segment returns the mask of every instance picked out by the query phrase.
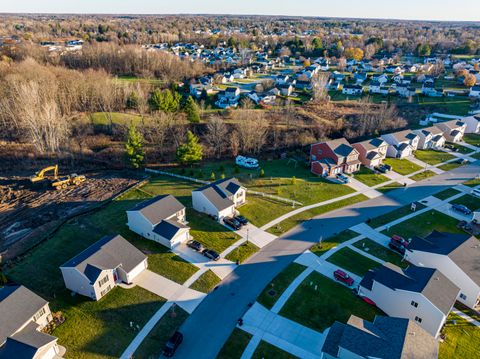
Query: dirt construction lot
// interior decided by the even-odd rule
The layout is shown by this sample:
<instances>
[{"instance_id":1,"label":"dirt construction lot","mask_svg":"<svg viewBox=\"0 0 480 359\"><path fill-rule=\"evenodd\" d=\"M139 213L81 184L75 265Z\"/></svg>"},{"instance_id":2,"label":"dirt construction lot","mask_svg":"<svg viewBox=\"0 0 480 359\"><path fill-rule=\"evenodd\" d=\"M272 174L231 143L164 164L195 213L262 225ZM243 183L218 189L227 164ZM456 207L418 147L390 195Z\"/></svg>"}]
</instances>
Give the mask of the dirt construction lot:
<instances>
[{"instance_id":1,"label":"dirt construction lot","mask_svg":"<svg viewBox=\"0 0 480 359\"><path fill-rule=\"evenodd\" d=\"M11 259L24 252L36 244L57 228L57 226L67 219L96 207L138 182L139 178L131 173L118 171L86 173L87 180L80 185L57 191L51 188L45 189L35 189L29 183L28 177L0 177L0 261Z\"/></svg>"}]
</instances>

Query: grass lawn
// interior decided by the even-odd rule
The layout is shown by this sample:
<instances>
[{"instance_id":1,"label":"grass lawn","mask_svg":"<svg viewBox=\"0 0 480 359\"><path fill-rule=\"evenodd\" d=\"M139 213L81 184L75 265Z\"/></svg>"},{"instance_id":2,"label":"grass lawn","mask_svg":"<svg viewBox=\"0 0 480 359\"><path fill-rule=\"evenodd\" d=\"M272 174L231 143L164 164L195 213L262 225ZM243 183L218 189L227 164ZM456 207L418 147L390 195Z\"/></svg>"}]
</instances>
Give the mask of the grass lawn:
<instances>
[{"instance_id":1,"label":"grass lawn","mask_svg":"<svg viewBox=\"0 0 480 359\"><path fill-rule=\"evenodd\" d=\"M480 147L480 134L465 134L463 138L463 141L471 145L475 146Z\"/></svg>"},{"instance_id":2,"label":"grass lawn","mask_svg":"<svg viewBox=\"0 0 480 359\"><path fill-rule=\"evenodd\" d=\"M462 164L456 161L448 163L438 166L438 168L444 171L450 171L461 166L462 166Z\"/></svg>"},{"instance_id":3,"label":"grass lawn","mask_svg":"<svg viewBox=\"0 0 480 359\"><path fill-rule=\"evenodd\" d=\"M407 205L400 208L394 210L383 215L374 218L367 222L368 225L373 228L377 228L385 225L393 221L412 213L411 209L411 205ZM416 202L416 211L417 211L422 209L426 207L420 203Z\"/></svg>"},{"instance_id":4,"label":"grass lawn","mask_svg":"<svg viewBox=\"0 0 480 359\"><path fill-rule=\"evenodd\" d=\"M480 329L462 318L454 314L450 314L446 324L442 331L447 336L444 342L440 344L439 359L451 359L449 358L468 359L478 357L478 349L480 346Z\"/></svg>"},{"instance_id":5,"label":"grass lawn","mask_svg":"<svg viewBox=\"0 0 480 359\"><path fill-rule=\"evenodd\" d=\"M467 154L468 154L474 151L471 149L456 143L449 142L448 145L452 146L456 149L458 153Z\"/></svg>"},{"instance_id":6,"label":"grass lawn","mask_svg":"<svg viewBox=\"0 0 480 359\"><path fill-rule=\"evenodd\" d=\"M310 209L288 218L267 230L268 232L276 235L280 235L284 233L303 222L308 220L314 217L349 205L370 199L368 197L362 194L360 194L352 197L341 200L322 206Z\"/></svg>"},{"instance_id":7,"label":"grass lawn","mask_svg":"<svg viewBox=\"0 0 480 359\"><path fill-rule=\"evenodd\" d=\"M403 261L401 256L388 248L381 245L370 239L366 238L366 239L361 240L354 243L353 246L362 250L384 261L392 263L398 266L403 268L407 267L407 263Z\"/></svg>"},{"instance_id":8,"label":"grass lawn","mask_svg":"<svg viewBox=\"0 0 480 359\"><path fill-rule=\"evenodd\" d=\"M269 309L271 309L275 303L282 294L287 288L306 268L305 266L293 262L277 275L262 292L258 297L257 301L264 306Z\"/></svg>"},{"instance_id":9,"label":"grass lawn","mask_svg":"<svg viewBox=\"0 0 480 359\"><path fill-rule=\"evenodd\" d=\"M313 245L310 249L310 251L318 256L322 255L326 252L335 247L339 244L351 239L360 235L353 231L347 229L343 231L336 235L326 239L323 239L321 243Z\"/></svg>"},{"instance_id":10,"label":"grass lawn","mask_svg":"<svg viewBox=\"0 0 480 359\"><path fill-rule=\"evenodd\" d=\"M434 195L434 197L439 198L437 199L445 200L451 197L460 193L461 192L453 188L449 188L447 189L442 191Z\"/></svg>"},{"instance_id":11,"label":"grass lawn","mask_svg":"<svg viewBox=\"0 0 480 359\"><path fill-rule=\"evenodd\" d=\"M234 262L238 260L241 264L242 263L252 255L258 251L259 249L256 245L250 242L246 242L242 244L237 248L231 252L225 257L226 259Z\"/></svg>"},{"instance_id":12,"label":"grass lawn","mask_svg":"<svg viewBox=\"0 0 480 359\"><path fill-rule=\"evenodd\" d=\"M118 358L138 333L137 325L141 329L151 317L161 306L166 300L139 287L128 289L116 287L98 302L79 296L72 297L66 290L51 304L53 310L63 312L67 321L54 330L53 335L59 338L59 343L67 348L66 358ZM130 322L133 322L134 327L130 328Z\"/></svg>"},{"instance_id":13,"label":"grass lawn","mask_svg":"<svg viewBox=\"0 0 480 359\"><path fill-rule=\"evenodd\" d=\"M403 185L397 182L393 182L391 183L378 188L376 188L376 190L382 193L386 193L393 190L403 187Z\"/></svg>"},{"instance_id":14,"label":"grass lawn","mask_svg":"<svg viewBox=\"0 0 480 359\"><path fill-rule=\"evenodd\" d=\"M206 293L210 292L221 280L213 271L209 270L208 270L200 276L190 287L190 288L201 292Z\"/></svg>"},{"instance_id":15,"label":"grass lawn","mask_svg":"<svg viewBox=\"0 0 480 359\"><path fill-rule=\"evenodd\" d=\"M390 158L386 158L383 163L390 165L394 171L402 175L406 175L410 174L414 172L421 171L422 167L405 159Z\"/></svg>"},{"instance_id":16,"label":"grass lawn","mask_svg":"<svg viewBox=\"0 0 480 359\"><path fill-rule=\"evenodd\" d=\"M436 165L452 159L456 157L448 153L442 151L432 150L417 150L414 155L418 159L422 161L431 165Z\"/></svg>"},{"instance_id":17,"label":"grass lawn","mask_svg":"<svg viewBox=\"0 0 480 359\"><path fill-rule=\"evenodd\" d=\"M480 178L476 178L478 179L474 179L464 182L463 184L470 187L475 187L479 185L480 185Z\"/></svg>"},{"instance_id":18,"label":"grass lawn","mask_svg":"<svg viewBox=\"0 0 480 359\"><path fill-rule=\"evenodd\" d=\"M471 195L464 195L452 201L451 203L460 204L465 206L469 208L470 210L475 211L479 209L480 209L480 199Z\"/></svg>"},{"instance_id":19,"label":"grass lawn","mask_svg":"<svg viewBox=\"0 0 480 359\"><path fill-rule=\"evenodd\" d=\"M395 234L399 235L405 238L410 238L415 235L423 237L429 234L434 230L442 232L459 233L465 233L461 230L456 228L458 221L454 218L437 211L433 210L423 213L400 223L386 230L382 231L382 233L389 236Z\"/></svg>"},{"instance_id":20,"label":"grass lawn","mask_svg":"<svg viewBox=\"0 0 480 359\"><path fill-rule=\"evenodd\" d=\"M470 157L472 157L477 160L480 160L480 152L474 154Z\"/></svg>"},{"instance_id":21,"label":"grass lawn","mask_svg":"<svg viewBox=\"0 0 480 359\"><path fill-rule=\"evenodd\" d=\"M253 224L260 227L266 224L272 220L280 216L293 210L294 208L289 204L272 200L267 198L254 195L247 195L247 203L239 208L240 213L244 216Z\"/></svg>"},{"instance_id":22,"label":"grass lawn","mask_svg":"<svg viewBox=\"0 0 480 359\"><path fill-rule=\"evenodd\" d=\"M158 358L161 356L164 346L168 340L183 323L188 318L188 313L178 306L173 309L171 308L160 320L153 328L151 332L146 337L135 352L133 357L136 359L151 359Z\"/></svg>"},{"instance_id":23,"label":"grass lawn","mask_svg":"<svg viewBox=\"0 0 480 359\"><path fill-rule=\"evenodd\" d=\"M281 315L317 331L322 332L336 321L346 323L349 318L352 314L373 322L375 315L379 315L383 313L375 307L367 304L361 299L353 294L352 290L323 276L317 272L313 272L303 281L287 302L280 312ZM316 291L314 286L318 286ZM312 287L309 283L313 283Z\"/></svg>"},{"instance_id":24,"label":"grass lawn","mask_svg":"<svg viewBox=\"0 0 480 359\"><path fill-rule=\"evenodd\" d=\"M354 174L354 178L359 181L370 187L383 183L389 180L388 178L380 174L378 174L368 168L362 166L360 170Z\"/></svg>"},{"instance_id":25,"label":"grass lawn","mask_svg":"<svg viewBox=\"0 0 480 359\"><path fill-rule=\"evenodd\" d=\"M436 175L437 174L429 170L426 170L410 177L410 179L414 180L415 181L420 181L424 180L428 178Z\"/></svg>"},{"instance_id":26,"label":"grass lawn","mask_svg":"<svg viewBox=\"0 0 480 359\"><path fill-rule=\"evenodd\" d=\"M240 358L245 349L250 341L252 337L252 335L240 329L235 328L227 341L226 341L216 359L235 359Z\"/></svg>"},{"instance_id":27,"label":"grass lawn","mask_svg":"<svg viewBox=\"0 0 480 359\"><path fill-rule=\"evenodd\" d=\"M381 266L381 264L366 257L360 254L349 248L345 247L337 251L332 255L326 259L329 262L339 266L341 268L361 276L365 275L368 271L370 269Z\"/></svg>"},{"instance_id":28,"label":"grass lawn","mask_svg":"<svg viewBox=\"0 0 480 359\"><path fill-rule=\"evenodd\" d=\"M262 340L261 340L254 353L252 357L254 359L292 359L297 357L274 346Z\"/></svg>"}]
</instances>

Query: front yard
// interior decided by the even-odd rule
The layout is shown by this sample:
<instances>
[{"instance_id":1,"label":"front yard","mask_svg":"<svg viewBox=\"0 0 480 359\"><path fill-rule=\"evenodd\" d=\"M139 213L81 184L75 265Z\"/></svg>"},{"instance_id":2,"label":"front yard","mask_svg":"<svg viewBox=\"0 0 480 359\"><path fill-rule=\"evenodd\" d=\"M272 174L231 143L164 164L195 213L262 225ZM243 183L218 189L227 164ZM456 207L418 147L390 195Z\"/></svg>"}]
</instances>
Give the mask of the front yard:
<instances>
[{"instance_id":1,"label":"front yard","mask_svg":"<svg viewBox=\"0 0 480 359\"><path fill-rule=\"evenodd\" d=\"M210 292L221 280L213 271L209 270L208 270L200 276L190 287L190 288L201 292L206 293Z\"/></svg>"},{"instance_id":2,"label":"front yard","mask_svg":"<svg viewBox=\"0 0 480 359\"><path fill-rule=\"evenodd\" d=\"M471 145L478 147L480 147L480 135L478 134L465 134L463 138L463 141Z\"/></svg>"},{"instance_id":3,"label":"front yard","mask_svg":"<svg viewBox=\"0 0 480 359\"><path fill-rule=\"evenodd\" d=\"M240 329L235 328L229 338L224 344L221 350L216 359L225 359L240 358L245 349L250 341L252 337L252 335Z\"/></svg>"},{"instance_id":4,"label":"front yard","mask_svg":"<svg viewBox=\"0 0 480 359\"><path fill-rule=\"evenodd\" d=\"M480 346L480 329L462 318L454 314L450 314L446 324L442 331L446 337L444 342L440 344L439 359L445 359L456 358L463 359L478 358L478 350Z\"/></svg>"},{"instance_id":5,"label":"front yard","mask_svg":"<svg viewBox=\"0 0 480 359\"><path fill-rule=\"evenodd\" d=\"M261 340L254 353L252 357L254 359L264 359L268 358L277 359L293 359L298 357L289 354L291 353L286 352L281 349L274 346L265 341Z\"/></svg>"},{"instance_id":6,"label":"front yard","mask_svg":"<svg viewBox=\"0 0 480 359\"><path fill-rule=\"evenodd\" d=\"M426 171L421 172L410 177L410 179L414 180L415 181L421 181L436 175L437 174L432 171L428 170L424 170Z\"/></svg>"},{"instance_id":7,"label":"front yard","mask_svg":"<svg viewBox=\"0 0 480 359\"><path fill-rule=\"evenodd\" d=\"M322 255L339 244L359 236L356 232L347 229L347 230L343 231L336 235L323 240L322 242L311 247L310 251L318 256Z\"/></svg>"},{"instance_id":8,"label":"front yard","mask_svg":"<svg viewBox=\"0 0 480 359\"><path fill-rule=\"evenodd\" d=\"M376 173L368 168L362 166L360 170L354 174L354 178L359 181L370 187L372 187L388 181L390 179L380 174Z\"/></svg>"},{"instance_id":9,"label":"front yard","mask_svg":"<svg viewBox=\"0 0 480 359\"><path fill-rule=\"evenodd\" d=\"M374 218L367 222L368 225L373 228L378 228L405 216L414 213L411 209L411 205L407 205L400 208L391 211L383 215ZM422 209L426 207L420 203L416 202L416 211L417 211Z\"/></svg>"},{"instance_id":10,"label":"front yard","mask_svg":"<svg viewBox=\"0 0 480 359\"><path fill-rule=\"evenodd\" d=\"M460 204L465 206L469 208L470 210L475 211L479 209L480 209L480 199L471 195L465 195L456 199L451 202L453 204Z\"/></svg>"},{"instance_id":11,"label":"front yard","mask_svg":"<svg viewBox=\"0 0 480 359\"><path fill-rule=\"evenodd\" d=\"M439 198L437 199L445 200L460 193L461 192L453 188L449 188L447 189L442 191L434 195L434 197Z\"/></svg>"},{"instance_id":12,"label":"front yard","mask_svg":"<svg viewBox=\"0 0 480 359\"><path fill-rule=\"evenodd\" d=\"M268 198L255 195L247 194L247 203L239 208L240 213L244 216L253 224L260 227L266 224L272 220L280 216L293 210L294 209L291 205L284 202L275 201Z\"/></svg>"},{"instance_id":13,"label":"front yard","mask_svg":"<svg viewBox=\"0 0 480 359\"><path fill-rule=\"evenodd\" d=\"M445 162L454 158L456 157L448 153L442 151L432 150L417 150L414 155L418 159L422 161L431 165L436 165Z\"/></svg>"},{"instance_id":14,"label":"front yard","mask_svg":"<svg viewBox=\"0 0 480 359\"><path fill-rule=\"evenodd\" d=\"M402 261L402 257L397 253L393 251L388 248L381 245L370 239L366 238L366 239L361 240L354 243L353 246L382 260L386 262L389 262L405 269L408 265L405 261Z\"/></svg>"},{"instance_id":15,"label":"front yard","mask_svg":"<svg viewBox=\"0 0 480 359\"><path fill-rule=\"evenodd\" d=\"M373 322L375 315L380 315L383 313L375 307L366 303L357 296L353 294L352 290L327 278L317 272L313 272L304 280L289 299L279 314L285 317L317 331L322 332L336 321L346 323L351 314L355 315Z\"/></svg>"},{"instance_id":16,"label":"front yard","mask_svg":"<svg viewBox=\"0 0 480 359\"><path fill-rule=\"evenodd\" d=\"M337 251L332 255L325 260L332 263L349 272L356 274L360 276L364 276L370 269L378 267L381 265L380 263L364 256L347 247L345 247Z\"/></svg>"},{"instance_id":17,"label":"front yard","mask_svg":"<svg viewBox=\"0 0 480 359\"><path fill-rule=\"evenodd\" d=\"M393 171L405 176L418 171L422 170L422 167L405 159L389 158L384 159L384 163L389 165L391 166Z\"/></svg>"},{"instance_id":18,"label":"front yard","mask_svg":"<svg viewBox=\"0 0 480 359\"><path fill-rule=\"evenodd\" d=\"M241 264L242 263L260 249L257 246L250 242L245 242L231 252L225 257L226 259L234 262L238 260Z\"/></svg>"},{"instance_id":19,"label":"front yard","mask_svg":"<svg viewBox=\"0 0 480 359\"><path fill-rule=\"evenodd\" d=\"M457 168L463 165L461 163L457 161L453 161L453 162L446 163L442 165L441 164L438 168L442 170L447 172Z\"/></svg>"}]
</instances>

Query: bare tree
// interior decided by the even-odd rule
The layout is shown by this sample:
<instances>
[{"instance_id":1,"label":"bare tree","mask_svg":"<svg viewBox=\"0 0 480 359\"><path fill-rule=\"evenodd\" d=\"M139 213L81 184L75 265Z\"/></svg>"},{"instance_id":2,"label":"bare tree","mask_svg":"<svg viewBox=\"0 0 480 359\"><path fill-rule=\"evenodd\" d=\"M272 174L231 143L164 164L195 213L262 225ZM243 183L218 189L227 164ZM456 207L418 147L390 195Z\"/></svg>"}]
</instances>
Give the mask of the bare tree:
<instances>
[{"instance_id":1,"label":"bare tree","mask_svg":"<svg viewBox=\"0 0 480 359\"><path fill-rule=\"evenodd\" d=\"M312 100L317 103L321 103L328 102L329 99L328 90L329 73L324 72L320 72L312 76L311 80L312 88Z\"/></svg>"},{"instance_id":2,"label":"bare tree","mask_svg":"<svg viewBox=\"0 0 480 359\"><path fill-rule=\"evenodd\" d=\"M268 123L262 112L251 110L239 110L234 113L234 119L237 123L236 126L239 138L240 150L245 153L258 153L266 142Z\"/></svg>"},{"instance_id":3,"label":"bare tree","mask_svg":"<svg viewBox=\"0 0 480 359\"><path fill-rule=\"evenodd\" d=\"M210 145L213 150L214 154L216 158L220 158L225 148L227 137L228 130L222 118L216 116L208 120L207 126L207 130L204 137L205 137L206 142Z\"/></svg>"}]
</instances>

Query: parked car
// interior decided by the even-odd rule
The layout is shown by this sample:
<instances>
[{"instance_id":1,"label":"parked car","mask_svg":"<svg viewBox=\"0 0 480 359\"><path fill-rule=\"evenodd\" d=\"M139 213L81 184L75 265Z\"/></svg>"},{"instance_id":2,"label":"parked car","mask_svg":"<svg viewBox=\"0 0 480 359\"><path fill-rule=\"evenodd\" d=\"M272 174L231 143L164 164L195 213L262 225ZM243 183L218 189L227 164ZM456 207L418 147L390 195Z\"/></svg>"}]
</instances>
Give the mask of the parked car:
<instances>
[{"instance_id":1,"label":"parked car","mask_svg":"<svg viewBox=\"0 0 480 359\"><path fill-rule=\"evenodd\" d=\"M246 157L242 156L238 155L235 160L237 166L242 167L249 169L255 169L259 167L258 159Z\"/></svg>"},{"instance_id":2,"label":"parked car","mask_svg":"<svg viewBox=\"0 0 480 359\"><path fill-rule=\"evenodd\" d=\"M452 204L451 208L456 211L462 213L466 215L470 215L472 212L469 208L463 205L459 204Z\"/></svg>"},{"instance_id":3,"label":"parked car","mask_svg":"<svg viewBox=\"0 0 480 359\"><path fill-rule=\"evenodd\" d=\"M241 225L244 225L248 224L248 220L243 216L240 215L233 218L238 221Z\"/></svg>"},{"instance_id":4,"label":"parked car","mask_svg":"<svg viewBox=\"0 0 480 359\"><path fill-rule=\"evenodd\" d=\"M337 269L333 274L335 279L344 283L348 285L348 286L352 286L354 284L354 280L348 274L341 270Z\"/></svg>"},{"instance_id":5,"label":"parked car","mask_svg":"<svg viewBox=\"0 0 480 359\"><path fill-rule=\"evenodd\" d=\"M397 242L405 247L407 247L410 242L402 237L398 235L392 235L390 239L391 242Z\"/></svg>"},{"instance_id":6,"label":"parked car","mask_svg":"<svg viewBox=\"0 0 480 359\"><path fill-rule=\"evenodd\" d=\"M403 245L399 242L392 240L391 239L388 245L391 249L397 252L402 255L404 255L406 249L404 245Z\"/></svg>"},{"instance_id":7,"label":"parked car","mask_svg":"<svg viewBox=\"0 0 480 359\"><path fill-rule=\"evenodd\" d=\"M376 169L376 170L382 173L386 173L392 170L392 167L389 165L383 164L374 168Z\"/></svg>"},{"instance_id":8,"label":"parked car","mask_svg":"<svg viewBox=\"0 0 480 359\"><path fill-rule=\"evenodd\" d=\"M194 240L190 240L187 242L187 246L199 252L202 252L204 248L202 244L199 242Z\"/></svg>"},{"instance_id":9,"label":"parked car","mask_svg":"<svg viewBox=\"0 0 480 359\"><path fill-rule=\"evenodd\" d=\"M223 222L227 225L237 230L241 229L241 223L235 219L233 218L225 217L224 219L223 217Z\"/></svg>"},{"instance_id":10,"label":"parked car","mask_svg":"<svg viewBox=\"0 0 480 359\"><path fill-rule=\"evenodd\" d=\"M344 183L348 183L350 182L350 178L343 174L340 173L336 175L336 178L340 181Z\"/></svg>"},{"instance_id":11,"label":"parked car","mask_svg":"<svg viewBox=\"0 0 480 359\"><path fill-rule=\"evenodd\" d=\"M177 349L179 347L183 340L183 334L177 331L176 331L168 341L165 346L163 353L166 357L172 357Z\"/></svg>"},{"instance_id":12,"label":"parked car","mask_svg":"<svg viewBox=\"0 0 480 359\"><path fill-rule=\"evenodd\" d=\"M202 254L206 257L215 261L219 260L220 256L219 255L216 251L209 249L204 249L202 252Z\"/></svg>"}]
</instances>

